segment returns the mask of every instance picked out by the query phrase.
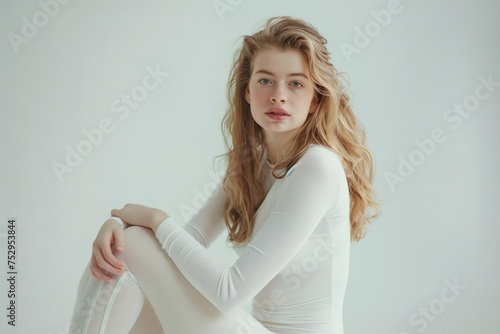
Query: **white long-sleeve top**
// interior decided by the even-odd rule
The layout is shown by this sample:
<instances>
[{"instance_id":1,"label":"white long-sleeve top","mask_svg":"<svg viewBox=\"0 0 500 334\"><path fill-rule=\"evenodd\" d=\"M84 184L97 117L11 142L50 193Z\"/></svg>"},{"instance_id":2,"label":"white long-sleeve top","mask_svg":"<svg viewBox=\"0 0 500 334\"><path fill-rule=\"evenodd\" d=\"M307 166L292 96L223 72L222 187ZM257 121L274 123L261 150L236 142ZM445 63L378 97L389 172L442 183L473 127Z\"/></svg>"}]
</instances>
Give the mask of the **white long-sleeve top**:
<instances>
[{"instance_id":1,"label":"white long-sleeve top","mask_svg":"<svg viewBox=\"0 0 500 334\"><path fill-rule=\"evenodd\" d=\"M167 218L157 229L156 236L165 250L188 281L204 296L222 312L229 312L253 299L253 316L269 329L279 333L343 333L342 308L348 275L350 243L349 194L345 173L337 154L319 145L311 145L297 163L289 169L284 179L275 179L272 175L272 167L265 158L261 164L264 177L263 184L270 190L256 213L253 233L248 242L235 248L239 257L233 265L227 266L208 252L207 248L225 228L223 213L226 196L220 186L191 220L184 226L179 225L172 217Z\"/></svg>"}]
</instances>

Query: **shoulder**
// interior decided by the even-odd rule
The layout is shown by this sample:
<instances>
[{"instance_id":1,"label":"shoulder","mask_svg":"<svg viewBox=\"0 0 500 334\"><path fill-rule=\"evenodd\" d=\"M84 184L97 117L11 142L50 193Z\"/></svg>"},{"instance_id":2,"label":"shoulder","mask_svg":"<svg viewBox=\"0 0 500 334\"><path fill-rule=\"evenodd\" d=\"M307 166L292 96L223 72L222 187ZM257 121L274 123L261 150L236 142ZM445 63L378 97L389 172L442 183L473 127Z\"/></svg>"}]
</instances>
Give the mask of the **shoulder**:
<instances>
[{"instance_id":1,"label":"shoulder","mask_svg":"<svg viewBox=\"0 0 500 334\"><path fill-rule=\"evenodd\" d=\"M287 175L291 174L295 169L299 169L304 172L313 176L313 175L322 176L335 174L336 176L341 170L343 173L343 169L341 161L338 155L329 148L319 145L310 145L306 150L302 157L298 160L296 164L289 169Z\"/></svg>"},{"instance_id":2,"label":"shoulder","mask_svg":"<svg viewBox=\"0 0 500 334\"><path fill-rule=\"evenodd\" d=\"M322 203L326 206L331 209L335 208L341 195L348 194L348 189L347 180L341 160L337 153L331 150L330 148L317 145L310 145L300 158L288 171L282 183L288 187L284 191L293 194L290 196L299 196L303 199L309 198L318 203Z\"/></svg>"},{"instance_id":3,"label":"shoulder","mask_svg":"<svg viewBox=\"0 0 500 334\"><path fill-rule=\"evenodd\" d=\"M303 156L306 159L314 159L318 161L335 161L340 162L340 159L338 155L331 149L327 147L315 144L309 146Z\"/></svg>"}]
</instances>

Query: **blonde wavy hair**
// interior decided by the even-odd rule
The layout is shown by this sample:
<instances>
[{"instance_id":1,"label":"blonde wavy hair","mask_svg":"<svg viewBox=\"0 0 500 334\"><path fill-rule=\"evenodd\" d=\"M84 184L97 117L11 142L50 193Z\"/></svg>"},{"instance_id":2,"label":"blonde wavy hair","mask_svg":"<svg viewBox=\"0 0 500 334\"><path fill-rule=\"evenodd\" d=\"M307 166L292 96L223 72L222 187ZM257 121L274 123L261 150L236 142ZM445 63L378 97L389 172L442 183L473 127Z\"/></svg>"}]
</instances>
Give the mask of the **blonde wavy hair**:
<instances>
[{"instance_id":1,"label":"blonde wavy hair","mask_svg":"<svg viewBox=\"0 0 500 334\"><path fill-rule=\"evenodd\" d=\"M228 241L238 244L246 242L252 234L255 213L265 197L260 174L260 162L262 158L264 139L263 131L253 119L245 95L253 69L253 60L263 50L271 48L283 50L290 49L299 51L306 59L311 79L315 87L315 95L310 106L316 110L309 114L303 126L298 130L290 143L291 147L279 157L273 171L276 178L283 178L288 170L301 158L310 144L319 144L332 150L339 156L346 173L350 196L351 241L360 241L366 233L365 228L370 221L380 215L380 206L374 199L375 190L372 185L374 175L372 155L365 146L365 133L349 105L350 99L337 71L329 60L329 53L326 48L326 39L320 35L314 27L302 20L286 16L269 18L262 30L252 35L243 36L242 47L236 51L227 86L229 107L222 123L222 127L227 150L227 171L222 184L228 198L225 205L224 219L229 232ZM285 169L281 175L276 175L275 171ZM373 208L376 212L368 213L368 208Z\"/></svg>"}]
</instances>

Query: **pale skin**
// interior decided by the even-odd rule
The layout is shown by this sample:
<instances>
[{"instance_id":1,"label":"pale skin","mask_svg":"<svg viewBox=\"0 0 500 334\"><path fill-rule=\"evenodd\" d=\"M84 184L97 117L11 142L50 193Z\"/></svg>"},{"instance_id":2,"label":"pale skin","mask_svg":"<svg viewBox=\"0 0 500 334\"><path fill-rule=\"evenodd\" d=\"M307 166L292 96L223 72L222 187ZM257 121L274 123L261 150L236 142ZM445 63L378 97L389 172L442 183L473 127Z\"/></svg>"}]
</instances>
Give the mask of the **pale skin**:
<instances>
[{"instance_id":1,"label":"pale skin","mask_svg":"<svg viewBox=\"0 0 500 334\"><path fill-rule=\"evenodd\" d=\"M253 119L264 130L265 145L270 163L275 164L279 155L284 149L298 129L303 125L309 113L313 112L312 105L314 94L314 85L310 78L306 59L300 52L291 49L281 50L271 48L263 50L254 58L253 69L245 94L245 99L249 103ZM115 275L121 275L125 269L124 263L117 259L115 254L124 251L124 230L115 220L109 219L102 226L93 244L90 268L92 275L97 279L111 281ZM152 229L154 233L158 227L169 215L162 210L137 204L127 204L121 209L112 209L111 215L120 218L129 225L135 225ZM279 108L285 110L288 115L285 119L275 120L267 114L270 108Z\"/></svg>"},{"instance_id":2,"label":"pale skin","mask_svg":"<svg viewBox=\"0 0 500 334\"><path fill-rule=\"evenodd\" d=\"M114 219L108 219L101 228L93 244L93 250L91 258L90 269L93 277L102 280L111 281L114 275L119 275L123 274L125 267L124 263L116 258L113 252L123 252L125 246L124 241L124 232L121 226ZM159 225L170 216L162 210L138 204L127 204L121 209L113 209L110 215L121 218L125 222L129 224L149 228L155 232Z\"/></svg>"},{"instance_id":3,"label":"pale skin","mask_svg":"<svg viewBox=\"0 0 500 334\"><path fill-rule=\"evenodd\" d=\"M314 85L310 78L306 60L302 54L297 51L289 49L285 50L267 49L260 52L256 57L254 61L252 74L245 95L246 101L250 104L252 116L255 122L260 125L264 132L266 150L271 163L276 163L278 155L290 141L295 132L302 126L311 110L311 105L314 94ZM280 108L285 110L291 115L283 120L273 120L265 113L271 108Z\"/></svg>"}]
</instances>

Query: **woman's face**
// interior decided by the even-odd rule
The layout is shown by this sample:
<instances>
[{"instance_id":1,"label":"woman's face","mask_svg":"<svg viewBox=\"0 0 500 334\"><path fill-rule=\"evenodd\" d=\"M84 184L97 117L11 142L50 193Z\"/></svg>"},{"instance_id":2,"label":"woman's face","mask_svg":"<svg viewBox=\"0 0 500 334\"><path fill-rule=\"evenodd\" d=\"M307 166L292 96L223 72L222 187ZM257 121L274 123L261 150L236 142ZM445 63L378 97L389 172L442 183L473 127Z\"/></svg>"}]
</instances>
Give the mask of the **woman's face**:
<instances>
[{"instance_id":1,"label":"woman's face","mask_svg":"<svg viewBox=\"0 0 500 334\"><path fill-rule=\"evenodd\" d=\"M267 140L273 140L273 138L284 137L280 139L291 139L296 130L302 126L311 110L311 104L314 94L314 85L310 78L306 60L300 52L292 49L281 50L275 49L265 49L258 54L254 60L253 69L245 96L246 100L250 105L251 113L255 122L261 126Z\"/></svg>"}]
</instances>

